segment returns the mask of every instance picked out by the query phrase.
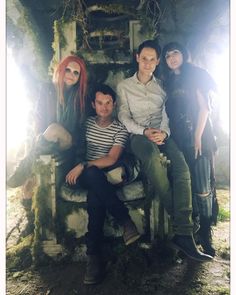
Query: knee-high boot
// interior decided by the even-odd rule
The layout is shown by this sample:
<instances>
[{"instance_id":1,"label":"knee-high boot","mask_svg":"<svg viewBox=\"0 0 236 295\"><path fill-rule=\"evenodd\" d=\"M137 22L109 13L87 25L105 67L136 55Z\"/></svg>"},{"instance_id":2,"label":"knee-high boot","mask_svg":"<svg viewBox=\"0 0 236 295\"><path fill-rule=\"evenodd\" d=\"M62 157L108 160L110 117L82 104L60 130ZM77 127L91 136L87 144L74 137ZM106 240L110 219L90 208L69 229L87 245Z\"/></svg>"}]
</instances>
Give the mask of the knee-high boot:
<instances>
[{"instance_id":1,"label":"knee-high boot","mask_svg":"<svg viewBox=\"0 0 236 295\"><path fill-rule=\"evenodd\" d=\"M199 239L199 243L200 243L204 251L204 253L211 255L213 258L215 255L215 250L212 245L212 235L211 231L212 217L212 200L213 196L211 192L207 196L203 196L197 195L198 206L200 214L200 228L198 232Z\"/></svg>"},{"instance_id":2,"label":"knee-high boot","mask_svg":"<svg viewBox=\"0 0 236 295\"><path fill-rule=\"evenodd\" d=\"M215 250L212 245L212 235L211 224L211 220L209 217L201 216L200 217L200 229L198 232L199 237L199 241L205 253L212 256L213 258L215 255Z\"/></svg>"}]
</instances>

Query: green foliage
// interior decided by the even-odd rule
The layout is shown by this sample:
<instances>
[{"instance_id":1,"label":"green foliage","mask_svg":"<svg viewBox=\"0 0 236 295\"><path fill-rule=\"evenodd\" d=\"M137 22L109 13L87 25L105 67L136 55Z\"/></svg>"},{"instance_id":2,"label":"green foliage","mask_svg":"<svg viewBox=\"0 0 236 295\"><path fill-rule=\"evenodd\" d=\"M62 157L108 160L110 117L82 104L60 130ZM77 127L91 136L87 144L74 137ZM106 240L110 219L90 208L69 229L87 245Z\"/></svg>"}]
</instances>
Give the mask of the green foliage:
<instances>
[{"instance_id":1,"label":"green foliage","mask_svg":"<svg viewBox=\"0 0 236 295\"><path fill-rule=\"evenodd\" d=\"M230 211L223 208L219 208L218 219L218 221L228 221L230 218Z\"/></svg>"}]
</instances>

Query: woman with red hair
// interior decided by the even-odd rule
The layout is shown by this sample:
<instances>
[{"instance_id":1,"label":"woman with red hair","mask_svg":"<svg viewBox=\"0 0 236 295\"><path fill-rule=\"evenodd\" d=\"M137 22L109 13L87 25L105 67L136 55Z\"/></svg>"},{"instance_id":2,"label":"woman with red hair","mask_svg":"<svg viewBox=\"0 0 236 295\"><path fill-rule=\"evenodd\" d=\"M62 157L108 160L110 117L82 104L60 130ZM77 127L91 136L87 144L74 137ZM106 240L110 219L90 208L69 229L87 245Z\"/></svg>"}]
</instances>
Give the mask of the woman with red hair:
<instances>
[{"instance_id":1,"label":"woman with red hair","mask_svg":"<svg viewBox=\"0 0 236 295\"><path fill-rule=\"evenodd\" d=\"M55 95L47 89L44 89L44 94L39 101L38 110L36 117L36 125L37 129L36 133L41 132L37 138L33 147L27 156L22 160L12 176L9 179L7 183L9 187L18 187L25 183L25 182L32 173L32 164L36 157L40 154L54 153L71 149L78 145L80 134L82 124L85 118L85 105L87 86L87 75L85 63L80 57L73 55L64 58L57 66L54 71L53 78L53 82L56 91Z\"/></svg>"}]
</instances>

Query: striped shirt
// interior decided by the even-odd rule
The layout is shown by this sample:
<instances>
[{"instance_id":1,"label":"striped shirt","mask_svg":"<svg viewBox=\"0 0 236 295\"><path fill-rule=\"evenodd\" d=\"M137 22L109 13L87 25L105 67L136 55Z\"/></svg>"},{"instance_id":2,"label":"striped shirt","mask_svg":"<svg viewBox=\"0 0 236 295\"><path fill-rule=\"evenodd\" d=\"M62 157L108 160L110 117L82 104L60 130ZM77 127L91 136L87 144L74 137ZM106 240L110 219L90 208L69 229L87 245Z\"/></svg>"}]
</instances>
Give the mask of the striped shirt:
<instances>
[{"instance_id":1,"label":"striped shirt","mask_svg":"<svg viewBox=\"0 0 236 295\"><path fill-rule=\"evenodd\" d=\"M86 122L86 137L87 151L86 160L95 160L103 157L107 155L113 146L118 145L124 147L127 141L129 134L125 126L117 120L115 118L109 126L105 127L101 127L97 125L96 120L95 122L96 117L89 117Z\"/></svg>"}]
</instances>

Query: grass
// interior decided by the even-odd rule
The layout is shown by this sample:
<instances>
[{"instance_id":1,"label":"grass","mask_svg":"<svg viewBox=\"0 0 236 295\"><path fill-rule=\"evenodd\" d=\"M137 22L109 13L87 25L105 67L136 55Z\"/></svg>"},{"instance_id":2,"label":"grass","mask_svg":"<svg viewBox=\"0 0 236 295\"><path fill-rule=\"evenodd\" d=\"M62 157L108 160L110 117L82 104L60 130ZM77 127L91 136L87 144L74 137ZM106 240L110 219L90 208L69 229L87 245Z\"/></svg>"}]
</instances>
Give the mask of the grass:
<instances>
[{"instance_id":1,"label":"grass","mask_svg":"<svg viewBox=\"0 0 236 295\"><path fill-rule=\"evenodd\" d=\"M230 219L230 211L224 208L219 208L218 219L218 221L224 222L222 221L229 221Z\"/></svg>"}]
</instances>

